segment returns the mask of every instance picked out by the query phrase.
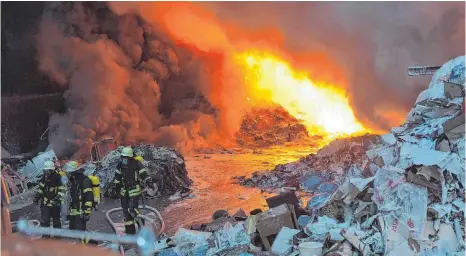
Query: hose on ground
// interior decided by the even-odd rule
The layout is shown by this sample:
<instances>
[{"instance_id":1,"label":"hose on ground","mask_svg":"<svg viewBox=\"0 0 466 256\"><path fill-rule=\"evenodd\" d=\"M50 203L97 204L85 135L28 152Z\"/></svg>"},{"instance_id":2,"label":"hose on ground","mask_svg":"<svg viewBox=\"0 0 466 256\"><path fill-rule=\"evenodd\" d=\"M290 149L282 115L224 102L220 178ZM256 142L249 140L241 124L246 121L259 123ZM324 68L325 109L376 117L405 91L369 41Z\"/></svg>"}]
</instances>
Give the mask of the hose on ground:
<instances>
[{"instance_id":1,"label":"hose on ground","mask_svg":"<svg viewBox=\"0 0 466 256\"><path fill-rule=\"evenodd\" d=\"M137 216L147 221L153 225L155 230L157 231L156 234L156 238L157 238L164 232L165 228L165 223L159 211L158 211L154 208L146 205L142 205L137 208L139 209L145 209L150 211L156 214L157 217L161 223L161 225L160 229L157 229L153 220L148 217L141 214ZM116 207L118 208L113 208L107 211L106 214L107 221L109 222L115 232L117 232L117 228L116 223L111 220L110 214L111 214L118 211L123 211L123 207ZM120 251L122 256L124 256L124 251L122 245L120 245Z\"/></svg>"}]
</instances>

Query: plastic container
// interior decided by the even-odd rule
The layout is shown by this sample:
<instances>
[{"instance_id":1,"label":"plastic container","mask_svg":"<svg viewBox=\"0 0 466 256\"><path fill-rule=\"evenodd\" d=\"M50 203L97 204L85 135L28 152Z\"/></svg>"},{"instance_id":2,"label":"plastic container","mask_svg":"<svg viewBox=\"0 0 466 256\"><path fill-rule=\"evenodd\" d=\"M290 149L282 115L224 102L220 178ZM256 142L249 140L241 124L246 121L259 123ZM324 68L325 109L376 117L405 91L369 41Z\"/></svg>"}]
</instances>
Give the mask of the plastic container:
<instances>
[{"instance_id":1,"label":"plastic container","mask_svg":"<svg viewBox=\"0 0 466 256\"><path fill-rule=\"evenodd\" d=\"M298 249L299 247L300 255L303 256L321 256L323 251L323 249L322 251L323 243L317 242L304 242L300 244L299 245Z\"/></svg>"}]
</instances>

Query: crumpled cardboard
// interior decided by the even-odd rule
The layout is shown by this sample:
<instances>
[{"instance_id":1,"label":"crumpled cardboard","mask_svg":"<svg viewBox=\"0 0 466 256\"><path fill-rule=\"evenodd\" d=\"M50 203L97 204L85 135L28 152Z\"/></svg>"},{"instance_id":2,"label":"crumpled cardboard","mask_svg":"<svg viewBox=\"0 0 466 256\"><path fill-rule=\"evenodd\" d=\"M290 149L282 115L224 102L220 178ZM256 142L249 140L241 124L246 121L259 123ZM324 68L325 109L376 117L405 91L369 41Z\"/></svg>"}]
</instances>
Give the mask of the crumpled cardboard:
<instances>
[{"instance_id":1,"label":"crumpled cardboard","mask_svg":"<svg viewBox=\"0 0 466 256\"><path fill-rule=\"evenodd\" d=\"M287 255L292 252L293 246L293 236L299 233L301 231L296 229L291 229L287 227L283 227L280 231L275 239L273 244L271 248L272 253L276 254L277 255Z\"/></svg>"},{"instance_id":2,"label":"crumpled cardboard","mask_svg":"<svg viewBox=\"0 0 466 256\"><path fill-rule=\"evenodd\" d=\"M423 230L426 220L428 196L426 188L414 185L406 182L403 174L396 171L396 169L392 170L380 169L378 172L374 181L374 191L373 200L378 206L379 211L388 212L396 221L401 226L405 226L409 232L409 235L418 239Z\"/></svg>"},{"instance_id":3,"label":"crumpled cardboard","mask_svg":"<svg viewBox=\"0 0 466 256\"><path fill-rule=\"evenodd\" d=\"M271 245L268 237L278 234L283 227L287 227L293 229L297 228L297 221L296 216L294 212L294 207L291 205L283 204L256 215L256 228L260 235L266 250L271 250Z\"/></svg>"}]
</instances>

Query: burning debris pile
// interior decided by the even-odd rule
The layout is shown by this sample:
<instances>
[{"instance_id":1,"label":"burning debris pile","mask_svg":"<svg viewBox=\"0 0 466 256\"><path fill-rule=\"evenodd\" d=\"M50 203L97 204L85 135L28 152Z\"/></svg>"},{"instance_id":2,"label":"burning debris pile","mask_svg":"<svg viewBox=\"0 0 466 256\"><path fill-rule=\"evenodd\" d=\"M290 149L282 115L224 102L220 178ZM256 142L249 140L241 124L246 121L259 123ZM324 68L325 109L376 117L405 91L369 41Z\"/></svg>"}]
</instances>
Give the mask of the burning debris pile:
<instances>
[{"instance_id":1,"label":"burning debris pile","mask_svg":"<svg viewBox=\"0 0 466 256\"><path fill-rule=\"evenodd\" d=\"M429 87L419 95L415 105L402 126L393 128L390 133L380 136L366 136L335 141L317 153L294 163L277 166L271 173L257 174L248 179L243 178L239 181L245 185L252 185L270 189L286 186L291 186L313 195L307 204L308 216L304 215L297 218L303 233L296 242L297 235L292 236L295 245L308 241L320 243L328 255L351 255L356 252L366 255L460 255L464 254L465 196L464 182L465 146L464 85L465 57L461 56L444 64L435 74Z\"/></svg>"},{"instance_id":2,"label":"burning debris pile","mask_svg":"<svg viewBox=\"0 0 466 256\"><path fill-rule=\"evenodd\" d=\"M154 186L151 188L146 188L145 192L150 196L160 195L167 196L173 195L177 192L183 193L187 191L192 182L188 177L186 168L183 156L173 149L164 147L158 147L148 144L142 144L135 147L134 150L135 155L143 157L143 164L147 167L149 175L151 176L154 181ZM112 195L112 183L114 178L116 167L120 160L120 153L123 147L120 147L115 150L108 153L96 167L96 174L100 179L103 194L107 196Z\"/></svg>"},{"instance_id":3,"label":"burning debris pile","mask_svg":"<svg viewBox=\"0 0 466 256\"><path fill-rule=\"evenodd\" d=\"M309 137L308 132L304 124L299 120L292 116L282 107L278 106L279 107L267 108L253 108L250 112L246 114L242 121L240 129L236 136L236 141L238 145L248 147L265 147L275 145L280 145L285 143L304 139Z\"/></svg>"}]
</instances>

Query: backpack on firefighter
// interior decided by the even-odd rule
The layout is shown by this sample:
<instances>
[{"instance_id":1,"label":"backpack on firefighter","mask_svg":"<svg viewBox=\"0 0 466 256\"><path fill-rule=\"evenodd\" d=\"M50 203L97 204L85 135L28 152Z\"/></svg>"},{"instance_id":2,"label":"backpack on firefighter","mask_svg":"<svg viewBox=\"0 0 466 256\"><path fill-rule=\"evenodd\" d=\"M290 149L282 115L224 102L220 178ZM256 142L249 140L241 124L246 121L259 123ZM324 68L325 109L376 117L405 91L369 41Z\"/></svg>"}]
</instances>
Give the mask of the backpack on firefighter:
<instances>
[{"instance_id":1,"label":"backpack on firefighter","mask_svg":"<svg viewBox=\"0 0 466 256\"><path fill-rule=\"evenodd\" d=\"M99 177L95 175L96 167L94 164L91 163L86 166L86 168L85 175L91 180L93 188L92 189L94 197L94 209L97 210L97 205L101 203L101 198L100 181Z\"/></svg>"}]
</instances>

